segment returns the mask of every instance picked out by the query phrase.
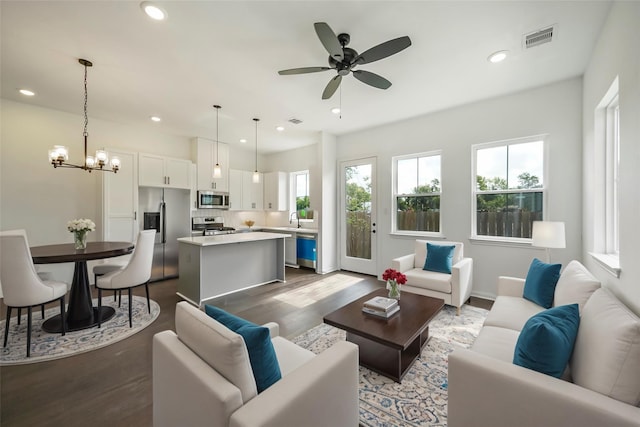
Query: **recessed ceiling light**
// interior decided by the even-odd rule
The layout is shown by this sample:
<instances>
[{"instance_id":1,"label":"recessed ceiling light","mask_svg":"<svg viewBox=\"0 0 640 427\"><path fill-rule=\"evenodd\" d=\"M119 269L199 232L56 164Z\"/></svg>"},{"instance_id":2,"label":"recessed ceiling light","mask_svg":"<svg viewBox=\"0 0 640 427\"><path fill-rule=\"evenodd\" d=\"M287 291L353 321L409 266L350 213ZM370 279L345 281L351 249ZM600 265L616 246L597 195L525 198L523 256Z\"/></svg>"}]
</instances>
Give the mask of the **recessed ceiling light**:
<instances>
[{"instance_id":1,"label":"recessed ceiling light","mask_svg":"<svg viewBox=\"0 0 640 427\"><path fill-rule=\"evenodd\" d=\"M160 21L166 19L167 15L166 11L158 6L148 1L145 1L140 4L141 9L152 19Z\"/></svg>"},{"instance_id":2,"label":"recessed ceiling light","mask_svg":"<svg viewBox=\"0 0 640 427\"><path fill-rule=\"evenodd\" d=\"M244 144L245 143L247 142L247 139L242 138L241 140L240 138L240 142Z\"/></svg>"},{"instance_id":3,"label":"recessed ceiling light","mask_svg":"<svg viewBox=\"0 0 640 427\"><path fill-rule=\"evenodd\" d=\"M285 128L282 126L278 126L277 125L276 130L280 132L284 131Z\"/></svg>"},{"instance_id":4,"label":"recessed ceiling light","mask_svg":"<svg viewBox=\"0 0 640 427\"><path fill-rule=\"evenodd\" d=\"M150 119L155 122L160 122L161 120L161 118L157 116L151 116Z\"/></svg>"},{"instance_id":5,"label":"recessed ceiling light","mask_svg":"<svg viewBox=\"0 0 640 427\"><path fill-rule=\"evenodd\" d=\"M339 114L341 110L339 109L341 108L335 107L331 109L331 112L334 114Z\"/></svg>"},{"instance_id":6,"label":"recessed ceiling light","mask_svg":"<svg viewBox=\"0 0 640 427\"><path fill-rule=\"evenodd\" d=\"M504 50L502 51L498 51L493 53L488 57L488 61L492 63L498 63L503 61L507 57L508 53L508 51Z\"/></svg>"},{"instance_id":7,"label":"recessed ceiling light","mask_svg":"<svg viewBox=\"0 0 640 427\"><path fill-rule=\"evenodd\" d=\"M19 89L19 92L24 95L27 96L34 96L35 94L36 93L32 91L27 89Z\"/></svg>"}]
</instances>

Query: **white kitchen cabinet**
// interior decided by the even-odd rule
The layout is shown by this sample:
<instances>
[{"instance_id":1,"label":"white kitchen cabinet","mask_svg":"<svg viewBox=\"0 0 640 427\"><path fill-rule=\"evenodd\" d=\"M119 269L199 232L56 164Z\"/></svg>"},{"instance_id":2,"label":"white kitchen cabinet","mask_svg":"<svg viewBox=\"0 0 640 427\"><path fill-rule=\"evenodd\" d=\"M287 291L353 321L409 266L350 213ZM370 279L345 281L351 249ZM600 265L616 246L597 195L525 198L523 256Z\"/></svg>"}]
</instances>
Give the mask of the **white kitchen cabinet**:
<instances>
[{"instance_id":1,"label":"white kitchen cabinet","mask_svg":"<svg viewBox=\"0 0 640 427\"><path fill-rule=\"evenodd\" d=\"M101 173L102 208L101 225L102 238L98 240L132 242L136 241L138 230L137 216L138 204L138 153L114 151L110 150L109 155L118 157L121 162L121 169L116 173Z\"/></svg>"},{"instance_id":2,"label":"white kitchen cabinet","mask_svg":"<svg viewBox=\"0 0 640 427\"><path fill-rule=\"evenodd\" d=\"M138 182L140 186L191 189L191 162L187 160L171 158L150 154L139 153Z\"/></svg>"},{"instance_id":3,"label":"white kitchen cabinet","mask_svg":"<svg viewBox=\"0 0 640 427\"><path fill-rule=\"evenodd\" d=\"M260 183L253 183L253 172L249 171L230 170L229 177L230 210L240 210L244 211L255 210L263 210L263 185L264 179L263 174L260 174Z\"/></svg>"},{"instance_id":4,"label":"white kitchen cabinet","mask_svg":"<svg viewBox=\"0 0 640 427\"><path fill-rule=\"evenodd\" d=\"M212 190L224 192L229 191L229 149L227 144L218 142L217 147L215 141L211 141L200 138L194 138L192 141L192 158L196 164L197 168L197 190ZM221 178L213 178L213 171L216 164L219 164L221 169Z\"/></svg>"},{"instance_id":5,"label":"white kitchen cabinet","mask_svg":"<svg viewBox=\"0 0 640 427\"><path fill-rule=\"evenodd\" d=\"M267 211L288 211L287 198L288 193L287 188L287 173L277 171L279 172L269 172L264 174L264 209Z\"/></svg>"}]
</instances>

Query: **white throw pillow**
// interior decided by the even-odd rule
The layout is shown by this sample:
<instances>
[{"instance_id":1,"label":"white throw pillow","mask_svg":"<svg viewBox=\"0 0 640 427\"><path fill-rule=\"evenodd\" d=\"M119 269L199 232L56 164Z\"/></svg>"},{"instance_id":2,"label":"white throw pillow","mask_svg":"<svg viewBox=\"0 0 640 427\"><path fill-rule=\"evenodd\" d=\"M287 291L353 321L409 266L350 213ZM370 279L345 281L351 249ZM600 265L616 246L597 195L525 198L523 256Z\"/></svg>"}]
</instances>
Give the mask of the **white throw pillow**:
<instances>
[{"instance_id":1,"label":"white throw pillow","mask_svg":"<svg viewBox=\"0 0 640 427\"><path fill-rule=\"evenodd\" d=\"M240 389L244 404L257 395L257 388L244 339L238 334L232 331L213 319L203 312L186 302L183 301L177 304L175 317L176 333L181 341L208 364L231 383Z\"/></svg>"},{"instance_id":2,"label":"white throw pillow","mask_svg":"<svg viewBox=\"0 0 640 427\"><path fill-rule=\"evenodd\" d=\"M553 307L577 303L581 312L584 306L594 292L601 287L601 283L579 262L573 259L565 268L562 272L555 288Z\"/></svg>"},{"instance_id":3,"label":"white throw pillow","mask_svg":"<svg viewBox=\"0 0 640 427\"><path fill-rule=\"evenodd\" d=\"M633 313L606 289L602 288L593 293L584 306L571 362L571 371L574 383L581 386L621 401L637 406L640 402L640 318Z\"/></svg>"}]
</instances>

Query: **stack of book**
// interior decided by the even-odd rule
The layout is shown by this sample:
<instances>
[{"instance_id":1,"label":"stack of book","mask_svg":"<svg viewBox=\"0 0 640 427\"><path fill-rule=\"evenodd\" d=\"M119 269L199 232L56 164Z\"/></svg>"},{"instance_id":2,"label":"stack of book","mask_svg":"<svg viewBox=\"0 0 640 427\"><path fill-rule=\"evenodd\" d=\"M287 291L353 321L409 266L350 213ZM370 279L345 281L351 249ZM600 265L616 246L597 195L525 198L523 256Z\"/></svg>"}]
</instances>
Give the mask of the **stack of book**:
<instances>
[{"instance_id":1,"label":"stack of book","mask_svg":"<svg viewBox=\"0 0 640 427\"><path fill-rule=\"evenodd\" d=\"M365 302L362 309L364 313L384 318L388 318L390 317L399 311L400 307L397 300L395 299L377 296Z\"/></svg>"}]
</instances>

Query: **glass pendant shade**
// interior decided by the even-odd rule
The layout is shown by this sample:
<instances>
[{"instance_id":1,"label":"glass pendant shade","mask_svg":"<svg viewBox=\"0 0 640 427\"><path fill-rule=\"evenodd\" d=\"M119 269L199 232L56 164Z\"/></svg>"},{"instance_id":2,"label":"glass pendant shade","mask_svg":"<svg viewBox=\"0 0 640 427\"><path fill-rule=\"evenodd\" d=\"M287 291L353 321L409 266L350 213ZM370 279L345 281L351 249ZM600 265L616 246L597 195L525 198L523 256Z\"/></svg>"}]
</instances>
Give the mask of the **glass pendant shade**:
<instances>
[{"instance_id":1,"label":"glass pendant shade","mask_svg":"<svg viewBox=\"0 0 640 427\"><path fill-rule=\"evenodd\" d=\"M213 177L216 178L220 178L221 176L221 168L219 164L217 162L213 170Z\"/></svg>"},{"instance_id":2,"label":"glass pendant shade","mask_svg":"<svg viewBox=\"0 0 640 427\"><path fill-rule=\"evenodd\" d=\"M260 181L260 176L258 171L257 170L253 172L252 179L253 183L259 183Z\"/></svg>"},{"instance_id":3,"label":"glass pendant shade","mask_svg":"<svg viewBox=\"0 0 640 427\"><path fill-rule=\"evenodd\" d=\"M86 161L86 165L89 167L94 167L96 163L95 158L91 156L87 156Z\"/></svg>"}]
</instances>

